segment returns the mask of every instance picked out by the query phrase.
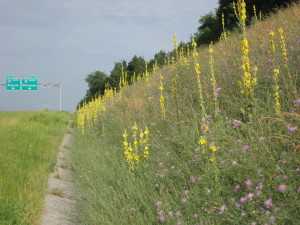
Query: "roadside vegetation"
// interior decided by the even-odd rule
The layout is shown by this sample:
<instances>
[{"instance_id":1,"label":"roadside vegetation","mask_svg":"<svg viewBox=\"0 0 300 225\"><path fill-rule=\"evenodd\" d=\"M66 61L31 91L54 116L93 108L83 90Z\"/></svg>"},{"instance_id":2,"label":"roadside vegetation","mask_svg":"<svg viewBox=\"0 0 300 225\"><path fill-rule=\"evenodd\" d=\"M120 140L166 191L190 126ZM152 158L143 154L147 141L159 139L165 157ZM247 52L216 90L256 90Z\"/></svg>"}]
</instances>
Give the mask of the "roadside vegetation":
<instances>
[{"instance_id":1,"label":"roadside vegetation","mask_svg":"<svg viewBox=\"0 0 300 225\"><path fill-rule=\"evenodd\" d=\"M95 98L78 109L77 116L78 128L74 140L73 165L75 173L76 192L78 197L77 208L78 224L188 224L300 224L300 183L299 152L300 140L299 136L300 122L299 74L300 64L300 5L296 4L273 15L263 21L255 20L251 26L246 28L245 24L246 14L244 1L239 0L235 9L239 24L240 32L231 33L216 44L196 49L196 43L192 42L189 51L183 55L174 35L174 57L166 60L166 65L160 69L154 65L152 73L145 72L143 77L133 77L129 83L124 72L120 74L120 88L118 92L107 84L103 96Z\"/></svg>"},{"instance_id":2,"label":"roadside vegetation","mask_svg":"<svg viewBox=\"0 0 300 225\"><path fill-rule=\"evenodd\" d=\"M48 178L55 165L57 149L68 126L70 114L65 112L34 112L25 111L21 112L0 112L0 225L30 225L37 224L40 215L42 211L43 204Z\"/></svg>"}]
</instances>

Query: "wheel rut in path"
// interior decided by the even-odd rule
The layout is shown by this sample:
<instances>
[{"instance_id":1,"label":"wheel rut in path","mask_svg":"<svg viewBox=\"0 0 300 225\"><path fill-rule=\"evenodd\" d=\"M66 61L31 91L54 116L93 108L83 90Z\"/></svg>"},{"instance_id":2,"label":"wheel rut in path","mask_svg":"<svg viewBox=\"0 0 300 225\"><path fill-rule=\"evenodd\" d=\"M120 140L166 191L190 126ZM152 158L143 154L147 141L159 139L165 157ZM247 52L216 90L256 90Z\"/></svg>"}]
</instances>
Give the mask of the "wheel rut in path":
<instances>
[{"instance_id":1,"label":"wheel rut in path","mask_svg":"<svg viewBox=\"0 0 300 225\"><path fill-rule=\"evenodd\" d=\"M70 144L72 137L72 124L70 123L69 131L65 134L61 143L59 147L57 157L57 161L53 173L51 173L48 181L48 185L44 202L44 209L40 219L40 225L74 225L75 223L74 219L71 218L74 217L74 212L75 196L73 190L73 185L72 181L73 177L72 171L70 168L70 155L71 151Z\"/></svg>"}]
</instances>

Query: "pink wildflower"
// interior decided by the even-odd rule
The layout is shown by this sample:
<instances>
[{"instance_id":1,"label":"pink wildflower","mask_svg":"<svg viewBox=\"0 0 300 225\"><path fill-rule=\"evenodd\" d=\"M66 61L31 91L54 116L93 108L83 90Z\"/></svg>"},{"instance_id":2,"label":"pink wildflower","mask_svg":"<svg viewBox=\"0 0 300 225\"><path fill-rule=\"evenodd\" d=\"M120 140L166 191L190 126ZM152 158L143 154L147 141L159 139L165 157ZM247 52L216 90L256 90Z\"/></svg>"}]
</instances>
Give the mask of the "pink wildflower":
<instances>
[{"instance_id":1,"label":"pink wildflower","mask_svg":"<svg viewBox=\"0 0 300 225\"><path fill-rule=\"evenodd\" d=\"M269 199L265 201L264 204L266 208L270 208L273 204L273 203L272 199Z\"/></svg>"},{"instance_id":2,"label":"pink wildflower","mask_svg":"<svg viewBox=\"0 0 300 225\"><path fill-rule=\"evenodd\" d=\"M278 189L279 191L283 193L284 192L286 191L286 185L285 184L281 184Z\"/></svg>"},{"instance_id":3,"label":"pink wildflower","mask_svg":"<svg viewBox=\"0 0 300 225\"><path fill-rule=\"evenodd\" d=\"M248 179L248 180L245 181L245 184L247 187L251 187L252 185L252 181Z\"/></svg>"}]
</instances>

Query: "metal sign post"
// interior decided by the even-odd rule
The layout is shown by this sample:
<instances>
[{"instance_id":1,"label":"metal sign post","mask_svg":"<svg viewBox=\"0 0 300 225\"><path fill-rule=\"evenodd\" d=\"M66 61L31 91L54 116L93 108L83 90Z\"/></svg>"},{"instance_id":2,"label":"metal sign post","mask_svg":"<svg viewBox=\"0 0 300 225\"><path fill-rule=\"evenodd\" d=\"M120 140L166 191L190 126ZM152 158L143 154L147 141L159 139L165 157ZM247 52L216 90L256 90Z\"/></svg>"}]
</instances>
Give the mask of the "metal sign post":
<instances>
[{"instance_id":1,"label":"metal sign post","mask_svg":"<svg viewBox=\"0 0 300 225\"><path fill-rule=\"evenodd\" d=\"M60 95L59 100L59 107L61 112L62 108L62 83L39 83L38 86L44 88L42 87L46 88L59 87L59 91Z\"/></svg>"}]
</instances>

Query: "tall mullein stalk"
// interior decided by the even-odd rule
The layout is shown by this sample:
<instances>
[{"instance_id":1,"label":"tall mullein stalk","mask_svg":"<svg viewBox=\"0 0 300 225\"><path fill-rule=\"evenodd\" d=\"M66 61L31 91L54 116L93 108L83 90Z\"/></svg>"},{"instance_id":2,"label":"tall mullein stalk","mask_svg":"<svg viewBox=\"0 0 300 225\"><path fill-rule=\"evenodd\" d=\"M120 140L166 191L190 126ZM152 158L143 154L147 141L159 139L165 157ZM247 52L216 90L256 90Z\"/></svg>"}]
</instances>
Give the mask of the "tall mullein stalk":
<instances>
[{"instance_id":1,"label":"tall mullein stalk","mask_svg":"<svg viewBox=\"0 0 300 225\"><path fill-rule=\"evenodd\" d=\"M269 39L270 46L270 50L272 63L273 75L273 87L274 95L273 93L274 99L274 107L276 115L279 116L281 115L281 108L280 99L279 88L280 90L279 84L279 80L278 76L280 71L276 68L275 61L275 52L274 35L275 35L273 31L272 30L269 34L270 40Z\"/></svg>"},{"instance_id":2,"label":"tall mullein stalk","mask_svg":"<svg viewBox=\"0 0 300 225\"><path fill-rule=\"evenodd\" d=\"M149 75L148 70L148 64L149 63L145 62L145 75L146 85L148 86L149 79L148 78Z\"/></svg>"},{"instance_id":3,"label":"tall mullein stalk","mask_svg":"<svg viewBox=\"0 0 300 225\"><path fill-rule=\"evenodd\" d=\"M238 82L239 86L243 87L242 88L241 93L247 95L252 101L253 97L253 93L255 84L256 85L257 81L256 77L253 77L251 73L250 61L249 56L249 45L248 41L246 37L246 24L245 22L247 17L246 14L246 3L242 0L238 0L237 4L233 3L234 12L239 22L240 27L242 32L242 58L241 56L242 62L242 67L244 74L242 80L242 82Z\"/></svg>"},{"instance_id":4,"label":"tall mullein stalk","mask_svg":"<svg viewBox=\"0 0 300 225\"><path fill-rule=\"evenodd\" d=\"M214 117L217 117L219 109L218 101L217 96L218 98L217 88L217 84L214 71L214 66L213 51L212 42L209 46L210 58L209 62L211 75L210 81L211 81L213 89L214 105Z\"/></svg>"},{"instance_id":5,"label":"tall mullein stalk","mask_svg":"<svg viewBox=\"0 0 300 225\"><path fill-rule=\"evenodd\" d=\"M177 64L179 60L178 48L177 43L176 34L175 32L173 37L174 47L175 57L173 57L173 60L172 67L174 75L172 81L173 88L172 91L174 95L175 102L176 112L177 121L179 122L179 105L178 88L179 88L178 85L180 77L179 78L178 66Z\"/></svg>"},{"instance_id":6,"label":"tall mullein stalk","mask_svg":"<svg viewBox=\"0 0 300 225\"><path fill-rule=\"evenodd\" d=\"M160 97L159 104L160 102L161 115L162 119L165 119L166 116L164 96L163 93L164 88L163 81L163 77L164 76L160 75L160 84L159 88L160 92Z\"/></svg>"},{"instance_id":7,"label":"tall mullein stalk","mask_svg":"<svg viewBox=\"0 0 300 225\"><path fill-rule=\"evenodd\" d=\"M258 19L256 8L255 4L254 6L253 4L253 11L255 20L257 21Z\"/></svg>"},{"instance_id":8,"label":"tall mullein stalk","mask_svg":"<svg viewBox=\"0 0 300 225\"><path fill-rule=\"evenodd\" d=\"M274 69L273 71L274 75L273 79L274 85L274 99L275 105L274 103L275 111L276 115L279 116L281 115L281 109L280 98L279 89L280 89L279 85L279 81L278 77L279 73L279 69Z\"/></svg>"},{"instance_id":9,"label":"tall mullein stalk","mask_svg":"<svg viewBox=\"0 0 300 225\"><path fill-rule=\"evenodd\" d=\"M245 108L240 108L243 118L244 121L250 121L252 118L253 114L255 111L255 99L253 94L254 92L254 88L257 83L256 73L257 71L256 69L255 72L254 76L252 75L251 70L249 54L249 44L246 35L246 21L247 17L246 12L246 4L244 0L238 0L238 2L233 4L234 12L239 22L239 26L242 34L241 33L242 39L242 58L241 56L242 62L243 76L241 82L238 82L238 84L241 88L241 93L246 96L247 100L247 104Z\"/></svg>"},{"instance_id":10,"label":"tall mullein stalk","mask_svg":"<svg viewBox=\"0 0 300 225\"><path fill-rule=\"evenodd\" d=\"M233 6L234 12L239 22L239 25L243 38L245 38L246 32L246 24L245 22L247 17L246 14L246 4L244 0L238 0L237 3L233 2Z\"/></svg>"},{"instance_id":11,"label":"tall mullein stalk","mask_svg":"<svg viewBox=\"0 0 300 225\"><path fill-rule=\"evenodd\" d=\"M200 64L198 62L198 53L196 50L197 45L194 40L192 40L193 50L194 67L195 73L196 71L197 83L199 96L200 112L201 120L205 119L207 116L205 105L205 101L204 101L202 85L201 80Z\"/></svg>"},{"instance_id":12,"label":"tall mullein stalk","mask_svg":"<svg viewBox=\"0 0 300 225\"><path fill-rule=\"evenodd\" d=\"M262 12L260 10L259 15L259 20L262 21Z\"/></svg>"},{"instance_id":13,"label":"tall mullein stalk","mask_svg":"<svg viewBox=\"0 0 300 225\"><path fill-rule=\"evenodd\" d=\"M295 92L297 92L295 85L293 83L292 76L290 72L288 59L287 54L286 46L285 41L284 32L282 28L281 27L278 31L280 35L280 41L281 55L283 66L283 67L285 71L286 76L283 78L285 79L287 84L287 89L288 87L289 91L291 90Z\"/></svg>"},{"instance_id":14,"label":"tall mullein stalk","mask_svg":"<svg viewBox=\"0 0 300 225\"><path fill-rule=\"evenodd\" d=\"M174 33L173 38L174 47L175 57L175 61L178 61L178 47L177 42L176 33Z\"/></svg>"},{"instance_id":15,"label":"tall mullein stalk","mask_svg":"<svg viewBox=\"0 0 300 225\"><path fill-rule=\"evenodd\" d=\"M222 40L226 40L227 38L227 34L225 28L225 22L224 13L222 13L222 27L223 31L220 38Z\"/></svg>"}]
</instances>

